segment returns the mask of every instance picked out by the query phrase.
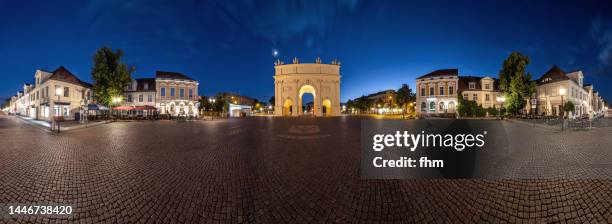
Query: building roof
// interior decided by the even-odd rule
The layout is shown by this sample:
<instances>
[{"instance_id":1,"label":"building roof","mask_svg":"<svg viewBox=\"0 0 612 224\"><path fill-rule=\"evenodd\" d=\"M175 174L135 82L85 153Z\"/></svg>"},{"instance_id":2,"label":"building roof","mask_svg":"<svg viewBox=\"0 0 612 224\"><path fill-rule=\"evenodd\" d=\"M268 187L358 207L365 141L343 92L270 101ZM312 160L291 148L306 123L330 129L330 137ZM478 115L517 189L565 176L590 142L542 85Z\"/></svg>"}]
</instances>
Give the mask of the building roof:
<instances>
[{"instance_id":1,"label":"building roof","mask_svg":"<svg viewBox=\"0 0 612 224\"><path fill-rule=\"evenodd\" d=\"M51 75L48 79L52 80L56 80L60 81L67 82L88 87L92 87L92 84L85 82L81 80L64 67L60 65L60 67L53 71Z\"/></svg>"},{"instance_id":2,"label":"building roof","mask_svg":"<svg viewBox=\"0 0 612 224\"><path fill-rule=\"evenodd\" d=\"M429 78L443 76L454 75L458 75L458 69L438 69L440 70L436 70L424 75L417 78L418 79L425 78Z\"/></svg>"},{"instance_id":3,"label":"building roof","mask_svg":"<svg viewBox=\"0 0 612 224\"><path fill-rule=\"evenodd\" d=\"M79 79L73 74L63 66L61 66L54 71L53 71L51 76L47 79L50 80L54 80L71 83L74 84L90 88L92 87L92 84L82 81Z\"/></svg>"},{"instance_id":4,"label":"building roof","mask_svg":"<svg viewBox=\"0 0 612 224\"><path fill-rule=\"evenodd\" d=\"M471 76L460 76L458 82L458 89L459 91L468 90L482 90L481 81L481 80L486 77ZM490 77L487 77L493 79L493 91L499 91L499 79ZM475 83L475 89L469 89L469 85L470 81Z\"/></svg>"},{"instance_id":5,"label":"building roof","mask_svg":"<svg viewBox=\"0 0 612 224\"><path fill-rule=\"evenodd\" d=\"M195 80L181 73L174 72L160 71L156 71L156 78L170 79L187 80L191 81L195 81Z\"/></svg>"},{"instance_id":6,"label":"building roof","mask_svg":"<svg viewBox=\"0 0 612 224\"><path fill-rule=\"evenodd\" d=\"M137 90L130 90L133 91L156 91L156 85L155 78L139 78L135 79L137 84L136 89ZM147 84L148 88L146 90L145 88L145 84Z\"/></svg>"},{"instance_id":7,"label":"building roof","mask_svg":"<svg viewBox=\"0 0 612 224\"><path fill-rule=\"evenodd\" d=\"M554 66L539 78L536 82L538 85L543 84L556 82L561 81L569 80L570 78L566 76L566 72L565 72L560 68L558 66L554 65Z\"/></svg>"}]
</instances>

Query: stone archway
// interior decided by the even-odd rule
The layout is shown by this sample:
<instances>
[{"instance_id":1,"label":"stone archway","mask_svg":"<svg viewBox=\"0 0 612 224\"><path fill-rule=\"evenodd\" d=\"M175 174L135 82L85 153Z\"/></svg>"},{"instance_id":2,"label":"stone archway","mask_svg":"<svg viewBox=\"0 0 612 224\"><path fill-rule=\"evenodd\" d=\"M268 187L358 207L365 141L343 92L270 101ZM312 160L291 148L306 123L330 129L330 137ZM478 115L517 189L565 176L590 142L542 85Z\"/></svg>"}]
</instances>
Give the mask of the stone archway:
<instances>
[{"instance_id":1,"label":"stone archway","mask_svg":"<svg viewBox=\"0 0 612 224\"><path fill-rule=\"evenodd\" d=\"M332 105L330 100L328 99L326 99L322 101L322 109L321 114L324 116L329 116L331 111L331 105Z\"/></svg>"},{"instance_id":2,"label":"stone archway","mask_svg":"<svg viewBox=\"0 0 612 224\"><path fill-rule=\"evenodd\" d=\"M316 90L312 85L306 84L307 85L303 85L299 90L298 97L298 105L297 103L298 111L298 115L300 115L304 114L304 111L302 111L302 106L304 102L302 101L304 94L312 94L313 98L314 108L313 110L313 114L317 114L316 113L318 106L318 102L315 100L314 99L316 99Z\"/></svg>"},{"instance_id":3,"label":"stone archway","mask_svg":"<svg viewBox=\"0 0 612 224\"><path fill-rule=\"evenodd\" d=\"M296 57L293 64L285 64L279 60L275 64L275 73L274 77L275 81L275 104L274 113L278 116L298 116L303 114L302 107L302 99L303 95L309 93L313 95L313 105L314 103L313 114L316 116L324 116L323 111L325 111L325 116L340 116L340 64L335 60L330 64L322 64L318 57L315 64L300 64ZM288 111L288 105L292 109Z\"/></svg>"},{"instance_id":4,"label":"stone archway","mask_svg":"<svg viewBox=\"0 0 612 224\"><path fill-rule=\"evenodd\" d=\"M292 116L294 108L293 109L293 104L292 100L288 98L288 99L285 100L282 106L282 111L281 115L284 116Z\"/></svg>"}]
</instances>

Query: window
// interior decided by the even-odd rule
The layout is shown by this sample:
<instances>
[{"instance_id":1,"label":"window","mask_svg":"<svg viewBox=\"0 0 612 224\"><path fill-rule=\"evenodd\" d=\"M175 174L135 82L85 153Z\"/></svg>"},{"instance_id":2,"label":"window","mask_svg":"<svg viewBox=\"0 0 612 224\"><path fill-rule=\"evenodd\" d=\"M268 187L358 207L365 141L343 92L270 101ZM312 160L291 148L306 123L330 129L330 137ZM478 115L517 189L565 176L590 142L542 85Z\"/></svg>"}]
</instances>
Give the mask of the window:
<instances>
[{"instance_id":1,"label":"window","mask_svg":"<svg viewBox=\"0 0 612 224\"><path fill-rule=\"evenodd\" d=\"M143 102L143 95L141 94L137 97L139 97L138 100L139 102Z\"/></svg>"},{"instance_id":2,"label":"window","mask_svg":"<svg viewBox=\"0 0 612 224\"><path fill-rule=\"evenodd\" d=\"M454 90L452 86L449 86L449 93L447 94L452 95L454 94L454 91L452 90Z\"/></svg>"},{"instance_id":3,"label":"window","mask_svg":"<svg viewBox=\"0 0 612 224\"><path fill-rule=\"evenodd\" d=\"M427 107L425 102L422 102L421 105L421 111L424 112L426 111ZM423 94L424 92L424 87L422 90Z\"/></svg>"},{"instance_id":4,"label":"window","mask_svg":"<svg viewBox=\"0 0 612 224\"><path fill-rule=\"evenodd\" d=\"M433 102L430 102L430 112L435 112L435 102L431 101Z\"/></svg>"},{"instance_id":5,"label":"window","mask_svg":"<svg viewBox=\"0 0 612 224\"><path fill-rule=\"evenodd\" d=\"M144 90L148 90L149 88L148 83L144 83Z\"/></svg>"},{"instance_id":6,"label":"window","mask_svg":"<svg viewBox=\"0 0 612 224\"><path fill-rule=\"evenodd\" d=\"M133 100L132 99L132 95L127 95L127 102L132 102Z\"/></svg>"},{"instance_id":7,"label":"window","mask_svg":"<svg viewBox=\"0 0 612 224\"><path fill-rule=\"evenodd\" d=\"M469 89L475 89L475 83L474 82L470 82L469 85Z\"/></svg>"},{"instance_id":8,"label":"window","mask_svg":"<svg viewBox=\"0 0 612 224\"><path fill-rule=\"evenodd\" d=\"M191 99L193 96L193 89L189 89L189 98Z\"/></svg>"},{"instance_id":9,"label":"window","mask_svg":"<svg viewBox=\"0 0 612 224\"><path fill-rule=\"evenodd\" d=\"M485 101L490 101L490 97L489 94L485 94Z\"/></svg>"},{"instance_id":10,"label":"window","mask_svg":"<svg viewBox=\"0 0 612 224\"><path fill-rule=\"evenodd\" d=\"M468 94L464 94L463 97L465 100L470 100L468 98Z\"/></svg>"},{"instance_id":11,"label":"window","mask_svg":"<svg viewBox=\"0 0 612 224\"><path fill-rule=\"evenodd\" d=\"M425 88L421 88L421 96L425 96L425 92L426 94L425 89Z\"/></svg>"},{"instance_id":12,"label":"window","mask_svg":"<svg viewBox=\"0 0 612 224\"><path fill-rule=\"evenodd\" d=\"M485 84L485 90L489 90L490 88L490 84Z\"/></svg>"},{"instance_id":13,"label":"window","mask_svg":"<svg viewBox=\"0 0 612 224\"><path fill-rule=\"evenodd\" d=\"M473 94L473 100L476 101L477 101L477 94Z\"/></svg>"},{"instance_id":14,"label":"window","mask_svg":"<svg viewBox=\"0 0 612 224\"><path fill-rule=\"evenodd\" d=\"M179 90L179 96L180 98L184 98L184 90L185 89L181 88Z\"/></svg>"},{"instance_id":15,"label":"window","mask_svg":"<svg viewBox=\"0 0 612 224\"><path fill-rule=\"evenodd\" d=\"M166 96L166 88L165 87L161 87L160 94L163 98L164 97Z\"/></svg>"},{"instance_id":16,"label":"window","mask_svg":"<svg viewBox=\"0 0 612 224\"><path fill-rule=\"evenodd\" d=\"M443 107L445 106L444 103L445 102L440 102L439 105L439 111L444 111L445 108Z\"/></svg>"},{"instance_id":17,"label":"window","mask_svg":"<svg viewBox=\"0 0 612 224\"><path fill-rule=\"evenodd\" d=\"M70 90L69 92L69 87L64 87L64 97L69 97L70 93L69 95Z\"/></svg>"},{"instance_id":18,"label":"window","mask_svg":"<svg viewBox=\"0 0 612 224\"><path fill-rule=\"evenodd\" d=\"M148 95L147 97L147 101L149 102L153 102L153 96L152 95Z\"/></svg>"},{"instance_id":19,"label":"window","mask_svg":"<svg viewBox=\"0 0 612 224\"><path fill-rule=\"evenodd\" d=\"M49 97L49 89L48 85L45 89L45 95L44 93L45 97Z\"/></svg>"},{"instance_id":20,"label":"window","mask_svg":"<svg viewBox=\"0 0 612 224\"><path fill-rule=\"evenodd\" d=\"M430 91L429 95L431 96L435 95L434 91L434 87L430 87Z\"/></svg>"},{"instance_id":21,"label":"window","mask_svg":"<svg viewBox=\"0 0 612 224\"><path fill-rule=\"evenodd\" d=\"M69 106L65 105L66 106L63 106L62 112L62 116L66 117L69 116Z\"/></svg>"},{"instance_id":22,"label":"window","mask_svg":"<svg viewBox=\"0 0 612 224\"><path fill-rule=\"evenodd\" d=\"M60 106L58 105L54 105L54 115L52 116L60 116Z\"/></svg>"},{"instance_id":23,"label":"window","mask_svg":"<svg viewBox=\"0 0 612 224\"><path fill-rule=\"evenodd\" d=\"M173 97L175 96L175 88L171 88L170 91L170 96Z\"/></svg>"},{"instance_id":24,"label":"window","mask_svg":"<svg viewBox=\"0 0 612 224\"><path fill-rule=\"evenodd\" d=\"M444 95L444 87L439 87L439 95Z\"/></svg>"},{"instance_id":25,"label":"window","mask_svg":"<svg viewBox=\"0 0 612 224\"><path fill-rule=\"evenodd\" d=\"M39 98L39 91L36 91L36 100L40 99Z\"/></svg>"}]
</instances>

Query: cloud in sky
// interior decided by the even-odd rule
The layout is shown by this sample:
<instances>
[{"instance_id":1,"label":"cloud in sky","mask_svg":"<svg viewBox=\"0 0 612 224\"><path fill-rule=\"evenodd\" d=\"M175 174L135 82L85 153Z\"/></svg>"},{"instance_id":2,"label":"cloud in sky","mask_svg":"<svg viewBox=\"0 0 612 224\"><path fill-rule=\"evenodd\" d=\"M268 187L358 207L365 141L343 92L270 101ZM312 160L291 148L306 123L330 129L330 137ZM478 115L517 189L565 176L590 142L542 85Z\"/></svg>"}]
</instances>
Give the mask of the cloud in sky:
<instances>
[{"instance_id":1,"label":"cloud in sky","mask_svg":"<svg viewBox=\"0 0 612 224\"><path fill-rule=\"evenodd\" d=\"M254 1L245 0L241 1L219 1L210 8L209 15L221 17L229 36L235 37L244 36L245 32L247 34L264 40L271 45L277 45L298 37L304 40L303 45L309 49L321 44L320 42L324 41L330 29L335 17L339 14L345 12L350 12L357 9L359 5L357 0L328 1L324 0L304 1L291 1L281 0L269 1L265 3Z\"/></svg>"},{"instance_id":2,"label":"cloud in sky","mask_svg":"<svg viewBox=\"0 0 612 224\"><path fill-rule=\"evenodd\" d=\"M612 24L604 20L600 17L593 20L591 28L591 35L596 44L596 48L597 58L599 65L599 72L607 72L612 71Z\"/></svg>"}]
</instances>

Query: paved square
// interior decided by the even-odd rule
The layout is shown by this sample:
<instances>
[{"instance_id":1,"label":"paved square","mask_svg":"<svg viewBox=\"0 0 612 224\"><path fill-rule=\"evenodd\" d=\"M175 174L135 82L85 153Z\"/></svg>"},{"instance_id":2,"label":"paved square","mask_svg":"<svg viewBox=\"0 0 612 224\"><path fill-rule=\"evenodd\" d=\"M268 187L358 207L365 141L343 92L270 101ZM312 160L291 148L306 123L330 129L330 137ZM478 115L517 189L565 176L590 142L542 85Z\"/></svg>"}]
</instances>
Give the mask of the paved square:
<instances>
[{"instance_id":1,"label":"paved square","mask_svg":"<svg viewBox=\"0 0 612 224\"><path fill-rule=\"evenodd\" d=\"M432 222L462 223L473 222L504 222L513 223L528 219L533 223L562 221L612 223L612 180L359 180L360 119L347 117L314 119L308 118L254 118L217 121L174 122L170 121L119 122L57 134L50 134L12 117L0 116L0 203L38 203L51 202L75 205L75 215L69 220L41 218L4 220L0 222L48 222L171 223L397 223ZM601 127L593 131L557 132L516 123L504 122L510 142L516 142L518 147L562 153L568 158L586 160L609 171L610 165L612 127ZM542 136L537 142L519 141L525 134Z\"/></svg>"}]
</instances>

